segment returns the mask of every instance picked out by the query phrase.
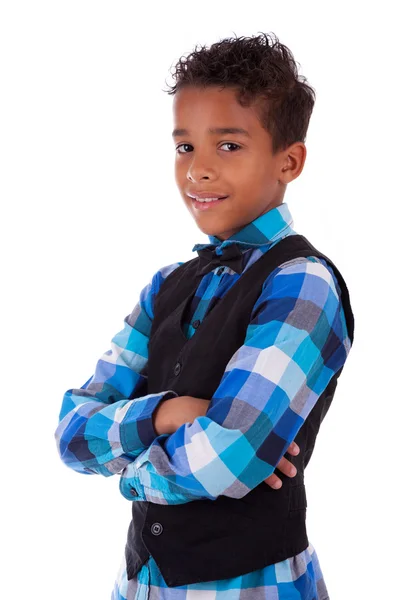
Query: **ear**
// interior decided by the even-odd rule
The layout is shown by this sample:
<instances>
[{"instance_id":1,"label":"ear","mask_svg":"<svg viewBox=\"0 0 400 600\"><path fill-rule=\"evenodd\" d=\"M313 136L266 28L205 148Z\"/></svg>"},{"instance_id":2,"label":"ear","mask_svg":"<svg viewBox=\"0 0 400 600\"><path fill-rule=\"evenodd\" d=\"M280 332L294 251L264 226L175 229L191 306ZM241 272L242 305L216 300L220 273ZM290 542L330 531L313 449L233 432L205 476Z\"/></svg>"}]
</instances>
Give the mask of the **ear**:
<instances>
[{"instance_id":1,"label":"ear","mask_svg":"<svg viewBox=\"0 0 400 600\"><path fill-rule=\"evenodd\" d=\"M305 163L307 152L305 144L301 142L295 142L285 150L278 177L279 181L284 184L288 184L299 176L303 169Z\"/></svg>"}]
</instances>

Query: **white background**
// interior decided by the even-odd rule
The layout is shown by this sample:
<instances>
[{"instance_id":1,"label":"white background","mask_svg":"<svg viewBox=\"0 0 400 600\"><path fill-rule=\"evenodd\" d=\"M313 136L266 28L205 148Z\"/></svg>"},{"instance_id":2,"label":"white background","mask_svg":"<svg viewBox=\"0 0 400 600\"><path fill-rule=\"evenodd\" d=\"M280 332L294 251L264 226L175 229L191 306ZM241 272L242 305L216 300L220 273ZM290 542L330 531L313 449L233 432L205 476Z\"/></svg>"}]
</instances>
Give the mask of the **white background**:
<instances>
[{"instance_id":1,"label":"white background","mask_svg":"<svg viewBox=\"0 0 400 600\"><path fill-rule=\"evenodd\" d=\"M122 558L131 505L118 491L118 477L82 476L65 467L57 455L54 434L64 391L84 384L155 271L164 265L191 259L193 244L208 241L192 220L176 188L173 171L175 150L172 138L172 97L165 92L175 62L199 43L209 45L226 37L272 32L288 47L318 95L306 140L308 155L302 175L289 186L285 198L293 215L295 229L336 262L348 284L356 320L356 339L306 473L309 539L316 549L332 600L398 599L399 516L397 447L398 409L398 226L398 46L394 2L179 2L153 3L89 1L4 1L0 9L0 170L2 286L1 299L1 445L1 543L3 547L1 598L108 599Z\"/></svg>"}]
</instances>

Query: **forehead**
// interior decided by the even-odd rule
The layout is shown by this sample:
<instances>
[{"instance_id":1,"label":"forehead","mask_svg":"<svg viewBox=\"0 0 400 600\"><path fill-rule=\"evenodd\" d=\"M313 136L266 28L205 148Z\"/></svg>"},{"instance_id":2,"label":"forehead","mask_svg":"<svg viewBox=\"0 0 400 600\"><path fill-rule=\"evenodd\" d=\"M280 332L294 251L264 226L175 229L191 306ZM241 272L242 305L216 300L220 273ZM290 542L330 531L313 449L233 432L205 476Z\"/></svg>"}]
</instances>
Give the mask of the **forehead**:
<instances>
[{"instance_id":1,"label":"forehead","mask_svg":"<svg viewBox=\"0 0 400 600\"><path fill-rule=\"evenodd\" d=\"M248 131L251 137L261 125L254 105L243 107L237 102L235 89L229 88L223 88L212 86L201 88L189 86L180 90L174 95L173 106L173 114L174 128L186 129L190 131L205 127L238 127Z\"/></svg>"}]
</instances>

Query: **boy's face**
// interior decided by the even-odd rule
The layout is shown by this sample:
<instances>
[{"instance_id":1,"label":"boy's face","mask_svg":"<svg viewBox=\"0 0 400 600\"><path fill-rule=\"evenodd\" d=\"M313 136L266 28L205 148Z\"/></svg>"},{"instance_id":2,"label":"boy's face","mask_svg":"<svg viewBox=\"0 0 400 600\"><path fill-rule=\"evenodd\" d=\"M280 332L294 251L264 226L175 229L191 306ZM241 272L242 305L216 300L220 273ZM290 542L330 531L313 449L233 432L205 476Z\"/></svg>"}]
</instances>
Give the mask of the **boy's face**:
<instances>
[{"instance_id":1,"label":"boy's face","mask_svg":"<svg viewBox=\"0 0 400 600\"><path fill-rule=\"evenodd\" d=\"M221 89L217 87L196 88L192 86L180 89L174 96L173 107L174 129L187 130L173 135L176 150L175 167L175 179L185 204L202 232L226 240L256 218L282 203L286 185L300 174L305 161L306 149L304 143L298 142L273 156L271 136L261 125L254 106L243 108L238 103L232 88ZM223 195L228 197L222 201L201 204L189 196L203 191L209 193L210 197ZM243 128L249 135L242 133L209 133L210 128Z\"/></svg>"}]
</instances>

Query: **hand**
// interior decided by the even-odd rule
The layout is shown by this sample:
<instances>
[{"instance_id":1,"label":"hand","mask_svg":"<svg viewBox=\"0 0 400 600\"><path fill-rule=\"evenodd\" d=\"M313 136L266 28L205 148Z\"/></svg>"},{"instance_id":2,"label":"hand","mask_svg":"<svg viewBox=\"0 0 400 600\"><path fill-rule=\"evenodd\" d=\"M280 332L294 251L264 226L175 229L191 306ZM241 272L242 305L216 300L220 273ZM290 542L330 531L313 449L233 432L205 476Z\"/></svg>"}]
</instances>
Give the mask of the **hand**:
<instances>
[{"instance_id":1,"label":"hand","mask_svg":"<svg viewBox=\"0 0 400 600\"><path fill-rule=\"evenodd\" d=\"M171 400L175 400L175 406L173 406L174 413L172 423L173 421L174 432L182 425L190 422L191 423L198 417L205 416L210 404L210 400L206 399L189 396L181 396Z\"/></svg>"},{"instance_id":2,"label":"hand","mask_svg":"<svg viewBox=\"0 0 400 600\"><path fill-rule=\"evenodd\" d=\"M157 435L174 433L181 425L188 423L192 423L195 418L205 415L210 404L210 400L188 396L179 396L161 402L153 414L153 425Z\"/></svg>"},{"instance_id":3,"label":"hand","mask_svg":"<svg viewBox=\"0 0 400 600\"><path fill-rule=\"evenodd\" d=\"M290 477L296 475L297 471L296 467L289 461L283 456L276 468L286 475ZM279 489L282 485L282 480L274 473L263 481L269 485L274 489ZM292 442L286 451L293 456L299 454L300 449L296 443Z\"/></svg>"}]
</instances>

